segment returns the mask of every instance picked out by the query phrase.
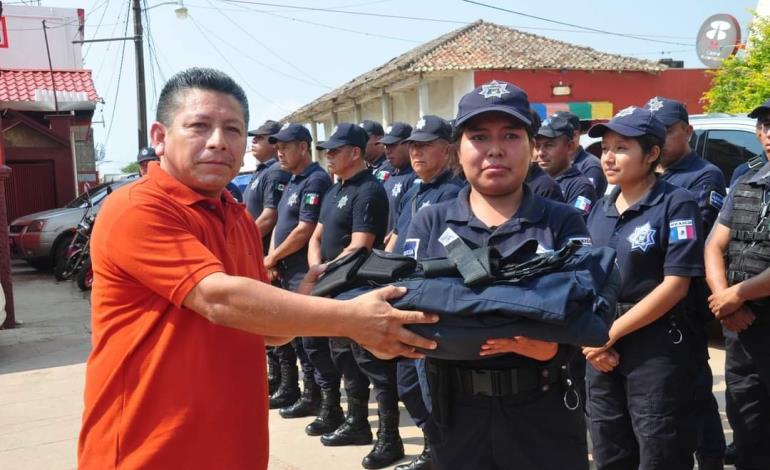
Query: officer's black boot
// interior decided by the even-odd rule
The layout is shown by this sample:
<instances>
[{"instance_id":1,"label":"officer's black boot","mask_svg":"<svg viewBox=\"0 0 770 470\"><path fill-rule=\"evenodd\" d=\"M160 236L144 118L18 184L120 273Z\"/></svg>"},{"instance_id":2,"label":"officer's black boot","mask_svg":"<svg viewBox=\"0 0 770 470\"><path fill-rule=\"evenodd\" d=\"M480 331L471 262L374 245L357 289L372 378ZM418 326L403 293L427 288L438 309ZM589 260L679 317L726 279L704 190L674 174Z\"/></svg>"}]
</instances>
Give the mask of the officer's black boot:
<instances>
[{"instance_id":1,"label":"officer's black boot","mask_svg":"<svg viewBox=\"0 0 770 470\"><path fill-rule=\"evenodd\" d=\"M338 390L321 390L321 401L319 414L315 420L305 427L305 431L308 436L320 436L324 434L334 432L345 420L340 403L340 391Z\"/></svg>"},{"instance_id":2,"label":"officer's black boot","mask_svg":"<svg viewBox=\"0 0 770 470\"><path fill-rule=\"evenodd\" d=\"M269 391L269 395L273 395L278 388L279 387L281 378L279 364L277 359L274 354L267 354L268 362L268 375Z\"/></svg>"},{"instance_id":3,"label":"officer's black boot","mask_svg":"<svg viewBox=\"0 0 770 470\"><path fill-rule=\"evenodd\" d=\"M705 457L697 456L698 470L724 470L724 462L722 458L712 457Z\"/></svg>"},{"instance_id":4,"label":"officer's black boot","mask_svg":"<svg viewBox=\"0 0 770 470\"><path fill-rule=\"evenodd\" d=\"M422 453L413 460L407 464L396 466L394 470L432 470L432 453L427 438L425 438L424 447Z\"/></svg>"},{"instance_id":5,"label":"officer's black boot","mask_svg":"<svg viewBox=\"0 0 770 470\"><path fill-rule=\"evenodd\" d=\"M379 412L379 427L377 433L377 439L371 452L362 460L362 466L367 469L380 469L388 466L404 457L404 447L398 430L399 418L399 413L398 408Z\"/></svg>"},{"instance_id":6,"label":"officer's black boot","mask_svg":"<svg viewBox=\"0 0 770 470\"><path fill-rule=\"evenodd\" d=\"M303 390L301 396L295 403L288 407L279 410L279 414L284 418L297 418L318 415L320 408L321 395L319 386L312 380L305 380Z\"/></svg>"},{"instance_id":7,"label":"officer's black boot","mask_svg":"<svg viewBox=\"0 0 770 470\"><path fill-rule=\"evenodd\" d=\"M370 425L368 421L368 402L367 400L348 397L348 414L343 424L331 433L327 433L321 436L321 441L324 446L362 445L371 444L373 438Z\"/></svg>"},{"instance_id":8,"label":"officer's black boot","mask_svg":"<svg viewBox=\"0 0 770 470\"><path fill-rule=\"evenodd\" d=\"M286 363L280 362L281 383L275 393L271 395L269 402L270 409L283 408L290 406L300 398L300 391L298 383L298 368L296 362L292 363Z\"/></svg>"}]
</instances>

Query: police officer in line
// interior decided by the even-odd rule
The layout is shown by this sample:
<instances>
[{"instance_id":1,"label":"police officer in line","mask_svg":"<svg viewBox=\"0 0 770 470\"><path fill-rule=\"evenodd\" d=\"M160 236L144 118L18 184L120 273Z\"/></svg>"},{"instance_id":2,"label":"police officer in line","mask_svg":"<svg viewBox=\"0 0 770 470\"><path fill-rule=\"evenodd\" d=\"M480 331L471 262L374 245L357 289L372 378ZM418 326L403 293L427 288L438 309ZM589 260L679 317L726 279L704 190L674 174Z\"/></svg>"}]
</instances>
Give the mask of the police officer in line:
<instances>
[{"instance_id":1,"label":"police officer in line","mask_svg":"<svg viewBox=\"0 0 770 470\"><path fill-rule=\"evenodd\" d=\"M724 328L726 353L725 379L727 384L726 409L737 452L735 465L740 470L770 469L770 315L770 237L769 208L770 196L770 164L766 163L760 167L751 168L737 180L730 190L707 244L705 256L707 281L713 293L709 300L711 310L721 322ZM758 131L766 138L770 129L770 99L749 114L750 118L756 118Z\"/></svg>"},{"instance_id":2,"label":"police officer in line","mask_svg":"<svg viewBox=\"0 0 770 470\"><path fill-rule=\"evenodd\" d=\"M309 245L308 260L310 264L328 262L362 247L367 249L381 248L387 227L388 198L382 186L368 169L364 157L368 136L364 129L352 123L341 123L327 141L317 145L318 150L326 150L330 168L339 179L325 195L320 218ZM371 451L362 461L362 467L369 469L383 468L402 458L404 454L403 444L398 431L399 417L395 361L382 361L347 338L330 338L332 359L344 378L348 402L348 415L344 423L335 430L322 436L321 441L325 446L358 445L371 443L372 436L368 418L369 381L373 384L374 391L378 406L379 424L376 443Z\"/></svg>"},{"instance_id":3,"label":"police officer in line","mask_svg":"<svg viewBox=\"0 0 770 470\"><path fill-rule=\"evenodd\" d=\"M693 130L689 123L688 113L684 105L677 101L658 96L650 99L644 107L650 111L666 126L666 139L661 155L659 168L662 172L660 179L688 190L699 205L705 234L710 233L722 206L725 193L725 185L724 176L719 168L701 158L690 149L689 142ZM701 359L696 380L695 406L697 438L696 454L700 469L722 469L725 452L725 439L717 402L712 392L713 378L708 361L708 341L705 323L713 319L707 305L708 290L703 279L694 279L691 285L688 299L694 312L702 322L696 322L702 342L698 354Z\"/></svg>"},{"instance_id":4,"label":"police officer in line","mask_svg":"<svg viewBox=\"0 0 770 470\"><path fill-rule=\"evenodd\" d=\"M525 182L536 195L559 202L565 202L561 188L558 183L537 164L536 150L534 146L531 161ZM533 129L540 129L542 121L539 115L535 110L531 110L530 115Z\"/></svg>"},{"instance_id":5,"label":"police officer in line","mask_svg":"<svg viewBox=\"0 0 770 470\"><path fill-rule=\"evenodd\" d=\"M257 166L244 192L244 200L247 209L263 237L263 250L267 253L273 229L277 221L277 207L286 186L291 178L291 174L283 170L277 162L275 145L268 142L269 135L279 133L282 124L272 120L267 120L258 128L247 133L252 137L251 153L257 161Z\"/></svg>"},{"instance_id":6,"label":"police officer in line","mask_svg":"<svg viewBox=\"0 0 770 470\"><path fill-rule=\"evenodd\" d=\"M428 377L431 412L425 431L433 451L433 467L441 469L588 469L586 434L583 414L578 407L569 410L565 405L566 379L561 372L571 347L525 338L493 338L482 346L479 360L449 361L429 358L421 372ZM469 184L453 200L422 209L413 219L404 243L404 253L413 254L418 259L448 256L448 245L459 236L470 248L493 246L506 258L527 240L536 239L542 250L557 250L575 238L588 243L588 233L580 214L567 206L538 196L524 183L530 162L534 138L527 95L520 89L506 82L494 81L481 86L461 98L456 121L455 139L461 166Z\"/></svg>"},{"instance_id":7,"label":"police officer in line","mask_svg":"<svg viewBox=\"0 0 770 470\"><path fill-rule=\"evenodd\" d=\"M373 175L383 184L390 176L392 169L386 157L383 146L379 145L380 140L384 135L384 131L382 125L378 122L370 120L364 120L360 125L367 133L368 139L364 156L365 160Z\"/></svg>"},{"instance_id":8,"label":"police officer in line","mask_svg":"<svg viewBox=\"0 0 770 470\"><path fill-rule=\"evenodd\" d=\"M140 176L146 175L148 166L151 161L159 161L159 158L155 152L154 147L145 147L140 150L137 156L137 162L139 165L139 170Z\"/></svg>"},{"instance_id":9,"label":"police officer in line","mask_svg":"<svg viewBox=\"0 0 770 470\"><path fill-rule=\"evenodd\" d=\"M607 181L602 169L600 160L594 155L588 152L580 145L581 125L580 118L575 114L568 111L556 111L553 116L563 117L567 119L573 127L574 130L573 139L576 151L572 156L572 165L579 171L593 184L599 197L604 196L607 188Z\"/></svg>"},{"instance_id":10,"label":"police officer in line","mask_svg":"<svg viewBox=\"0 0 770 470\"><path fill-rule=\"evenodd\" d=\"M276 146L280 168L292 175L285 188L277 209L277 220L273 233L269 251L264 260L265 267L276 277L280 279L282 287L295 292L308 270L306 246L318 221L322 197L331 184L328 174L316 163L311 161L311 147L312 139L309 131L300 124L286 123L279 131L268 138L268 142ZM314 379L314 368L303 347L301 338L295 338L291 343L293 350L277 349L281 371L281 383L278 389L270 398L270 408L280 408L281 417L290 418L315 415L320 409L320 391ZM304 388L301 397L298 385L297 356L302 367Z\"/></svg>"},{"instance_id":11,"label":"police officer in line","mask_svg":"<svg viewBox=\"0 0 770 470\"><path fill-rule=\"evenodd\" d=\"M275 145L268 143L268 136L277 133L282 125L276 121L268 120L258 128L247 132L252 138L251 153L257 161L257 167L244 192L243 196L246 207L262 235L262 245L264 254L268 252L271 237L277 218L277 206L284 189L291 175L283 170L276 164ZM267 347L269 392L271 396L280 385L280 367L273 347Z\"/></svg>"},{"instance_id":12,"label":"police officer in line","mask_svg":"<svg viewBox=\"0 0 770 470\"><path fill-rule=\"evenodd\" d=\"M621 111L608 123L594 125L589 132L590 137L602 137L602 164L609 183L615 185L614 191L595 204L587 222L594 246L607 246L616 250L621 276L621 290L618 302L618 315L610 326L609 340L603 347L582 349L589 363L586 373L589 428L593 445L593 456L597 469L692 470L696 439L693 400L698 339L694 324L697 320L683 305L692 279L703 276L703 248L704 236L699 207L688 191L657 178L655 174L666 137L666 128L660 120L644 108L630 107Z\"/></svg>"},{"instance_id":13,"label":"police officer in line","mask_svg":"<svg viewBox=\"0 0 770 470\"><path fill-rule=\"evenodd\" d=\"M408 146L410 161L416 176L412 186L403 195L399 204L394 224L386 250L397 253L403 253L405 236L414 215L424 208L454 198L464 185L463 181L455 176L450 166L454 152L451 142L452 138L452 126L442 118L432 115L427 115L420 119L409 136L401 142ZM423 396L424 383L420 384L415 361L408 359L400 359L397 364L398 394L416 425L424 430L429 414ZM423 451L412 462L395 467L399 470L423 470L432 468L432 451L426 436Z\"/></svg>"},{"instance_id":14,"label":"police officer in line","mask_svg":"<svg viewBox=\"0 0 770 470\"><path fill-rule=\"evenodd\" d=\"M596 190L591 182L572 165L571 157L574 153L574 129L571 123L566 118L559 116L554 116L543 121L536 135L536 150L537 162L540 167L559 184L566 203L574 207L586 218L597 198Z\"/></svg>"},{"instance_id":15,"label":"police officer in line","mask_svg":"<svg viewBox=\"0 0 770 470\"><path fill-rule=\"evenodd\" d=\"M405 140L409 137L412 131L412 126L403 122L395 122L387 128L385 135L378 142L384 146L387 160L392 169L390 176L383 184L389 203L389 211L387 232L389 235L395 224L395 219L401 198L411 187L416 177L411 165L408 144Z\"/></svg>"}]
</instances>

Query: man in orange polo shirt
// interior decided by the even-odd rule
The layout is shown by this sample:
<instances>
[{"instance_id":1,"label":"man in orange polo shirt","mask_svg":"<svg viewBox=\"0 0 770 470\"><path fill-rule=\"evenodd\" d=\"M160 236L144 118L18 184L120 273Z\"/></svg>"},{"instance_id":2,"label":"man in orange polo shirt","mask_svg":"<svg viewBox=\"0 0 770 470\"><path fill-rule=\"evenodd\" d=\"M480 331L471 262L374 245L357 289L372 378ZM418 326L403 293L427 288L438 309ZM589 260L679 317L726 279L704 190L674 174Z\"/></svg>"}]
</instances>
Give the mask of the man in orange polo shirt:
<instances>
[{"instance_id":1,"label":"man in orange polo shirt","mask_svg":"<svg viewBox=\"0 0 770 470\"><path fill-rule=\"evenodd\" d=\"M348 302L298 295L269 286L262 260L261 237L249 216L224 188L239 170L245 150L248 107L244 92L230 77L211 69L190 69L173 76L162 91L157 108L157 120L151 127L152 144L162 161L150 165L148 176L115 192L103 206L91 241L95 282L92 295L93 349L87 364L84 413L79 443L79 469L267 469L268 443L265 344L283 344L294 336L348 336L383 357L417 357L414 347L436 347L433 343L406 330L403 324L436 321L435 315L393 310L385 300L404 294L393 286Z\"/></svg>"}]
</instances>

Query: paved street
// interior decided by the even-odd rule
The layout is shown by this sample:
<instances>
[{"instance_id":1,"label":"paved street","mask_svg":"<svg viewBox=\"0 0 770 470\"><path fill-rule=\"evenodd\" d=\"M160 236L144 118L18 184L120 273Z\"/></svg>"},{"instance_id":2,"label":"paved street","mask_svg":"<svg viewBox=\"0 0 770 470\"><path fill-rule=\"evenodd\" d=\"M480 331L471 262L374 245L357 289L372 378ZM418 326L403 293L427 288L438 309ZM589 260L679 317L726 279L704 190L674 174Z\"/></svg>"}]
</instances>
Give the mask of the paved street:
<instances>
[{"instance_id":1,"label":"paved street","mask_svg":"<svg viewBox=\"0 0 770 470\"><path fill-rule=\"evenodd\" d=\"M72 282L56 283L51 274L40 274L23 264L14 264L13 276L17 318L24 324L15 330L0 331L0 468L32 470L76 469L76 445L81 414L84 366L89 349L89 307L87 295L82 294ZM360 461L371 446L334 448L324 448L316 438L307 437L302 430L309 419L282 420L276 412L271 412L271 470L314 469L361 470ZM408 459L419 453L422 447L422 438L402 408L401 429ZM724 405L723 350L712 348L712 365L715 377L715 389L723 411ZM370 402L370 414L373 427L377 425L375 404Z\"/></svg>"}]
</instances>

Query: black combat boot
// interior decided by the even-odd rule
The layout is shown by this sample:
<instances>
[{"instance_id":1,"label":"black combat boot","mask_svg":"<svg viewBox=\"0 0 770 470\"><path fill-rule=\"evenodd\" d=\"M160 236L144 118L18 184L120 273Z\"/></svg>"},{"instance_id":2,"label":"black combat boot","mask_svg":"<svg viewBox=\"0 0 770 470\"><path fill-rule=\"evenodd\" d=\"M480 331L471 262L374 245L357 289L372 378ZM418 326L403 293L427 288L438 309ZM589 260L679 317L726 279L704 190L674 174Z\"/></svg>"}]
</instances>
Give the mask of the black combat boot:
<instances>
[{"instance_id":1,"label":"black combat boot","mask_svg":"<svg viewBox=\"0 0 770 470\"><path fill-rule=\"evenodd\" d=\"M281 381L279 386L275 393L271 395L269 402L270 409L283 408L290 406L300 398L300 391L298 383L298 368L296 363L282 363L280 365Z\"/></svg>"},{"instance_id":2,"label":"black combat boot","mask_svg":"<svg viewBox=\"0 0 770 470\"><path fill-rule=\"evenodd\" d=\"M279 387L281 378L279 364L277 357L273 354L267 354L268 374L269 396L274 394Z\"/></svg>"},{"instance_id":3,"label":"black combat boot","mask_svg":"<svg viewBox=\"0 0 770 470\"><path fill-rule=\"evenodd\" d=\"M370 425L368 421L368 400L353 398L348 396L348 414L343 424L331 433L327 433L321 436L321 441L323 445L328 446L360 445L366 445L371 444L373 438Z\"/></svg>"},{"instance_id":4,"label":"black combat boot","mask_svg":"<svg viewBox=\"0 0 770 470\"><path fill-rule=\"evenodd\" d=\"M320 410L321 395L319 386L312 380L305 380L303 390L301 396L295 403L288 407L279 410L280 416L284 418L297 418L301 417L314 416L318 414Z\"/></svg>"},{"instance_id":5,"label":"black combat boot","mask_svg":"<svg viewBox=\"0 0 770 470\"><path fill-rule=\"evenodd\" d=\"M338 390L321 390L321 397L320 410L316 419L305 427L305 431L308 436L320 436L327 433L330 433L337 429L345 420L340 403L340 391Z\"/></svg>"},{"instance_id":6,"label":"black combat boot","mask_svg":"<svg viewBox=\"0 0 770 470\"><path fill-rule=\"evenodd\" d=\"M397 408L379 412L379 425L377 433L377 439L372 450L362 461L362 466L366 469L380 469L388 466L404 457L404 447L400 436L398 427L399 423L399 411Z\"/></svg>"},{"instance_id":7,"label":"black combat boot","mask_svg":"<svg viewBox=\"0 0 770 470\"><path fill-rule=\"evenodd\" d=\"M724 470L724 462L722 458L712 457L705 457L697 456L698 470Z\"/></svg>"},{"instance_id":8,"label":"black combat boot","mask_svg":"<svg viewBox=\"0 0 770 470\"><path fill-rule=\"evenodd\" d=\"M407 464L396 466L394 470L432 470L432 453L427 438L425 438L424 444L424 448L421 454Z\"/></svg>"}]
</instances>

